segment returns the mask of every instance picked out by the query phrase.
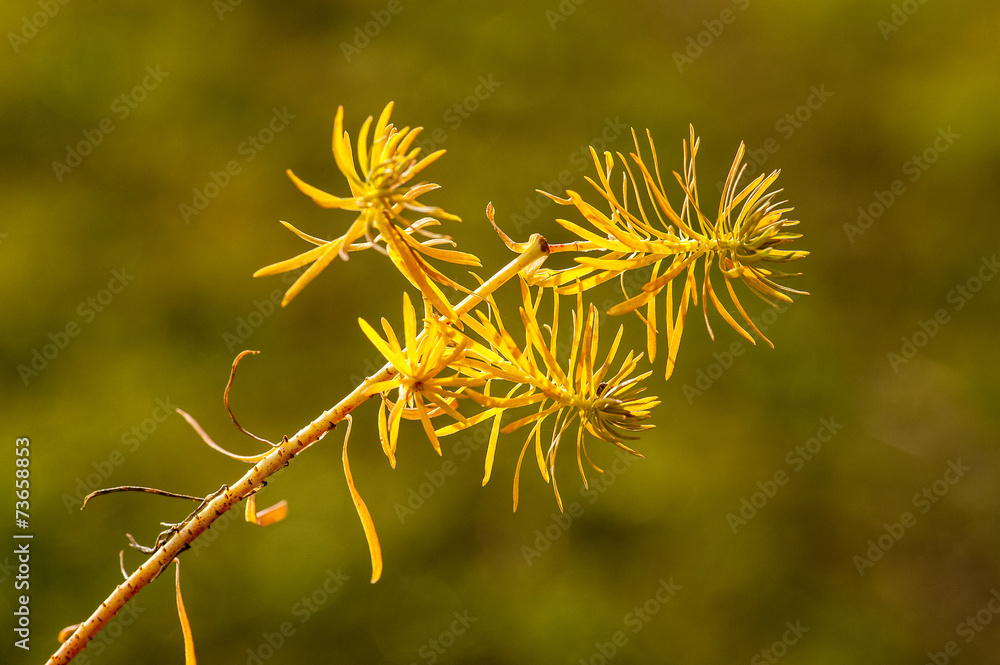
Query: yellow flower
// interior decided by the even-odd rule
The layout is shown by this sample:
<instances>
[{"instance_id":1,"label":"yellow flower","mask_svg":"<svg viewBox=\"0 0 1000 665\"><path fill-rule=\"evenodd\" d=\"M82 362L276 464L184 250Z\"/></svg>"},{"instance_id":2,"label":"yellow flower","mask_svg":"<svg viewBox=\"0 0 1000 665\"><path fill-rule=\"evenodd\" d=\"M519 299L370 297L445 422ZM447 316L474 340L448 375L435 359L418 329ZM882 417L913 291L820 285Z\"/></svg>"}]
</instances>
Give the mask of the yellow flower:
<instances>
[{"instance_id":1,"label":"yellow flower","mask_svg":"<svg viewBox=\"0 0 1000 665\"><path fill-rule=\"evenodd\" d=\"M657 333L656 296L666 289L667 377L672 373L690 301L698 305L699 290L708 331L714 338L706 308L709 300L727 323L752 343L756 342L723 305L711 281L711 270L717 261L728 292L743 321L767 343L771 344L750 319L732 287L732 281L743 281L753 293L774 306L775 301L792 302L787 293L804 293L776 283L774 279L792 275L767 265L798 260L808 255L807 251L779 249L801 235L787 231L798 222L783 218L791 209L774 200L780 190L769 190L780 172L761 175L737 192L738 183L744 171L742 143L725 183L717 215L713 220L703 211L697 189L695 159L699 144L692 127L689 141L684 141L684 175L673 173L685 196L679 212L668 203L651 134L647 133L653 159L652 171L646 164L633 131L636 152L630 154L642 177L636 176L628 162L618 153L625 171L620 197L611 184L615 158L606 151L603 166L595 150L591 149L600 182L587 178L610 209L610 216L584 200L577 192L569 190L565 199L547 194L559 204L576 206L596 232L560 218L559 223L583 240L572 248L585 251L606 251L602 257L577 257L578 266L562 270L540 270L532 281L568 294L585 290L634 270L651 266L651 274L640 292L607 311L612 315L635 311L647 326L647 345L651 361L655 358ZM673 280L686 272L675 318ZM646 206L639 190L646 190ZM655 221L647 213L647 204L655 216ZM645 304L646 316L637 311ZM698 259L705 259L699 271Z\"/></svg>"},{"instance_id":2,"label":"yellow flower","mask_svg":"<svg viewBox=\"0 0 1000 665\"><path fill-rule=\"evenodd\" d=\"M343 107L339 107L336 115L333 139L333 153L339 170L347 179L351 192L349 197L335 196L306 183L289 170L288 175L300 190L322 207L357 212L358 216L344 234L332 240L321 239L302 232L286 222L281 222L299 237L317 246L296 257L270 265L257 271L255 277L278 274L312 264L285 293L282 304L286 305L313 279L338 256L346 260L349 252L372 248L387 254L403 275L429 299L439 311L453 317L453 309L434 282L446 284L459 290L465 290L431 266L424 256L458 264L480 266L479 260L471 254L436 248L439 244L453 244L449 238L426 230L443 220L461 221L458 217L436 207L423 204L418 197L438 188L436 184L424 182L412 183L415 177L444 154L443 149L419 159L420 148L411 147L422 128L397 129L388 122L393 106L391 102L384 109L375 126L372 144L368 146L368 136L373 119L370 115L362 126L357 142L358 164L356 168L350 137L343 129ZM408 211L426 216L413 222L402 216ZM415 233L427 239L420 242L413 238Z\"/></svg>"}]
</instances>

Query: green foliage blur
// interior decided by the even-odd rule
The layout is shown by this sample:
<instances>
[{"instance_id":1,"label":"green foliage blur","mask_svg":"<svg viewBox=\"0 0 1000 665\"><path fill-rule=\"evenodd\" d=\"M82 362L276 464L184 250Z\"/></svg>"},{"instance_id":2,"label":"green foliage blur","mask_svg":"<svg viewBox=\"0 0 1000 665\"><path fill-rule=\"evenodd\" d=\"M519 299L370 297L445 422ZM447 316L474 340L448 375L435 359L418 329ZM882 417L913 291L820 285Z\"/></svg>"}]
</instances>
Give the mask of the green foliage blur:
<instances>
[{"instance_id":1,"label":"green foliage blur","mask_svg":"<svg viewBox=\"0 0 1000 665\"><path fill-rule=\"evenodd\" d=\"M425 198L465 219L449 228L460 249L482 256L485 274L512 258L485 221L484 208L492 200L500 224L519 241L536 232L568 241L554 218L574 214L537 198L535 188L589 190L587 144L629 153L629 126L653 131L663 171L678 169L689 122L702 138L698 162L702 200L710 212L740 140L747 143L750 176L776 168L811 255L791 285L812 292L776 315L749 294L743 300L777 347L749 346L713 314L714 343L696 312L690 318L674 376L664 383L661 357L654 366L655 428L637 444L645 459L626 466L609 447L590 446L608 473L583 490L569 450L562 456L563 517L529 458L521 478L521 508L511 513L511 482L522 435L502 438L491 483L481 486L485 431L444 439L444 457L436 457L417 424L405 428L395 471L378 446L374 402L357 410L351 448L354 476L380 531L387 569L377 585L340 463L340 427L275 477L259 497L262 507L287 498L290 518L264 530L226 517L183 557L182 585L201 663L530 663L862 663L987 662L1000 648L1000 530L997 229L1000 134L997 130L1000 7L976 2L750 1L610 3L598 0L486 3L414 1L259 3L229 0L160 3L11 0L0 8L4 39L0 61L0 267L3 477L12 476L15 437L31 438L31 651L13 648L12 630L2 630L3 663L42 663L63 626L85 620L120 580L118 551L131 570L143 559L127 547L126 532L147 544L191 505L134 493L100 498L81 513L78 497L98 487L133 484L204 495L238 479L245 467L208 449L172 409L186 409L221 444L248 455L260 448L230 424L221 400L231 361L244 347L262 351L241 365L232 404L243 425L272 441L292 434L346 394L380 360L355 320L400 322L404 280L374 251L332 265L285 310L271 302L289 283L250 274L305 248L278 220L326 238L342 232L349 214L318 209L289 182L285 169L337 195L348 191L328 149L336 107L344 104L348 132L395 99L394 123L422 127L425 148L449 152L425 174L444 188ZM132 610L87 648L81 663L179 663L184 656L170 574L140 593ZM0 552L5 628L16 605L10 540ZM3 533L13 528L13 485L3 481ZM643 351L641 324L626 316L627 342ZM612 287L592 294L599 304L620 297Z\"/></svg>"}]
</instances>

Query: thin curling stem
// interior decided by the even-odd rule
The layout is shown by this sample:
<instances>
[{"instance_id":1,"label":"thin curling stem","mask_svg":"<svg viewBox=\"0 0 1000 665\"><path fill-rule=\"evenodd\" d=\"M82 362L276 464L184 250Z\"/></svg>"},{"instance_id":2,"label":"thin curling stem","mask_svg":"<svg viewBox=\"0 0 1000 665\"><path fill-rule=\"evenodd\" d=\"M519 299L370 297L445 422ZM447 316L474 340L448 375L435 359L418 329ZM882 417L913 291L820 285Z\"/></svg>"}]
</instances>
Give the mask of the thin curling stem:
<instances>
[{"instance_id":1,"label":"thin curling stem","mask_svg":"<svg viewBox=\"0 0 1000 665\"><path fill-rule=\"evenodd\" d=\"M299 453L322 438L351 412L370 397L365 395L369 386L389 379L396 373L387 362L379 371L369 377L341 401L291 437L279 444L236 482L215 496L179 529L102 602L90 617L79 626L47 661L48 665L63 665L70 662L123 607L126 603L160 575L167 566L217 519L238 503L260 489L268 477L286 466ZM549 254L548 244L542 236L534 234L520 255L485 282L455 308L455 313L460 316L471 311L494 291L523 270L535 270Z\"/></svg>"}]
</instances>

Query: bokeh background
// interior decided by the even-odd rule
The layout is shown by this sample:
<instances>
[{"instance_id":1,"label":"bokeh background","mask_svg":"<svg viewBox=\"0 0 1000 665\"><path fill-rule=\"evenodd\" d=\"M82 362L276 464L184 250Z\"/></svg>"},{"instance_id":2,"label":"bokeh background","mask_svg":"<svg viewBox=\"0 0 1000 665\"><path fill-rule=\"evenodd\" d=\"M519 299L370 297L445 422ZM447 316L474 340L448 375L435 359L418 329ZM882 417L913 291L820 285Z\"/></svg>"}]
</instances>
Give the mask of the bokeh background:
<instances>
[{"instance_id":1,"label":"bokeh background","mask_svg":"<svg viewBox=\"0 0 1000 665\"><path fill-rule=\"evenodd\" d=\"M378 357L354 322L384 316L399 326L403 280L373 251L333 265L284 311L263 305L286 281L250 278L255 269L304 249L278 220L330 238L351 218L315 207L285 177L285 168L334 193L347 191L328 149L335 111L342 103L350 132L393 99L397 125L422 125L430 147L449 151L427 174L444 188L426 199L464 217L450 232L490 270L510 260L482 214L489 200L509 233L563 239L554 206L533 209L534 191L566 174L572 188L584 189L586 144L630 151L627 126L653 130L663 168L678 169L689 122L702 137L699 167L703 197L712 201L741 140L747 143L754 173L777 168L811 254L793 285L813 293L765 320L776 350L761 344L727 360L737 336L716 317L714 344L696 314L690 320L675 375L663 383L661 358L650 383L663 402L639 448L646 457L583 491L568 453L559 476L572 520L558 517L550 488L526 465L520 510L511 513L511 483L520 437L504 438L490 485L481 487L484 433L449 439L438 459L417 426L406 428L395 471L378 447L373 404L358 410L352 443L354 473L381 533L387 572L373 587L365 542L345 484L337 432L275 477L260 500L289 500L291 517L267 530L225 519L184 559L182 586L203 663L701 663L988 662L1000 646L997 324L998 92L1000 9L978 2L749 1L677 2L297 2L51 3L16 0L1 5L0 260L3 477L13 477L15 437L32 438L31 652L16 650L4 629L3 662L43 662L62 627L86 618L119 580L118 557L129 532L145 543L190 506L142 494L107 497L79 512L78 496L97 487L135 483L202 495L238 478L244 467L209 450L171 409L189 410L220 443L249 454L256 445L233 430L220 399L232 359L244 347L263 351L240 368L233 403L245 426L271 439L296 431L349 391ZM163 579L140 594L131 613L84 652L92 663L177 663L183 656L171 581ZM14 608L12 539L1 550L5 627ZM626 341L641 348L640 325L631 317ZM4 480L3 507L13 509L13 483ZM765 303L746 297L750 314L764 316ZM614 463L613 451L594 447L598 462Z\"/></svg>"}]
</instances>

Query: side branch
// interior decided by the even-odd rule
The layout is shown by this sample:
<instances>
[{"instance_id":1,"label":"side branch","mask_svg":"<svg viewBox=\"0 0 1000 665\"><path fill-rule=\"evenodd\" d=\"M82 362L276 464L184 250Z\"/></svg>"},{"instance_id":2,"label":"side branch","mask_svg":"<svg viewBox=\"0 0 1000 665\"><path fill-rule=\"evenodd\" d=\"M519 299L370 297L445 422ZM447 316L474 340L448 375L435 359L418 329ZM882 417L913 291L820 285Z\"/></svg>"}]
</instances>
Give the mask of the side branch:
<instances>
[{"instance_id":1,"label":"side branch","mask_svg":"<svg viewBox=\"0 0 1000 665\"><path fill-rule=\"evenodd\" d=\"M79 625L73 633L47 661L48 665L62 665L70 662L123 607L147 585L156 579L171 562L222 515L238 503L260 489L268 477L288 465L295 456L320 439L369 397L366 392L370 385L391 379L395 372L390 363L386 363L378 372L369 377L337 404L294 435L279 444L233 485L219 493L179 529L121 584L108 597L86 621ZM485 282L454 309L458 317L472 310L499 287L522 271L534 271L549 254L548 244L542 236L535 233L519 256Z\"/></svg>"}]
</instances>

